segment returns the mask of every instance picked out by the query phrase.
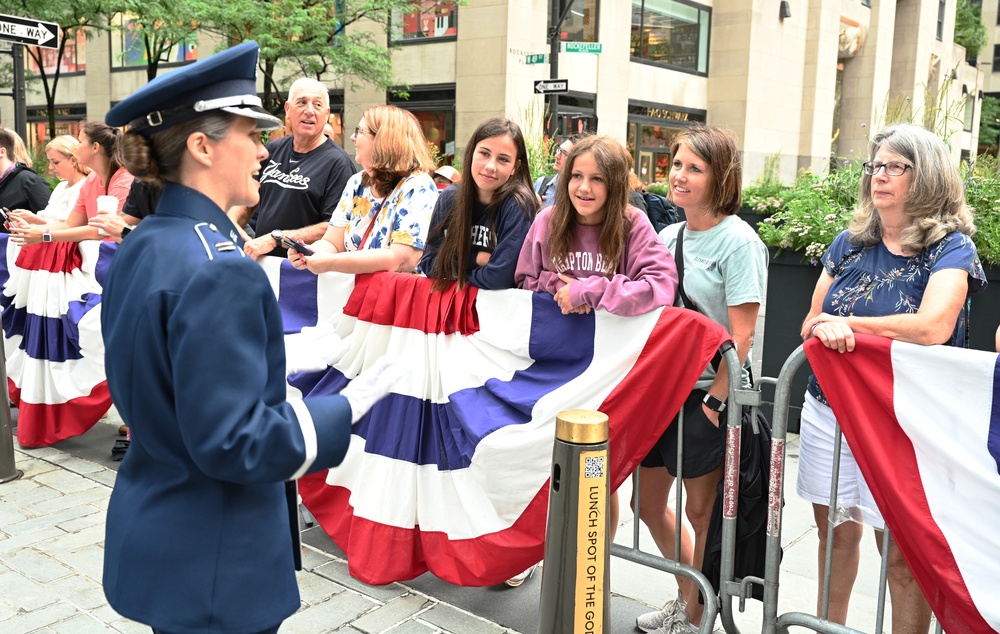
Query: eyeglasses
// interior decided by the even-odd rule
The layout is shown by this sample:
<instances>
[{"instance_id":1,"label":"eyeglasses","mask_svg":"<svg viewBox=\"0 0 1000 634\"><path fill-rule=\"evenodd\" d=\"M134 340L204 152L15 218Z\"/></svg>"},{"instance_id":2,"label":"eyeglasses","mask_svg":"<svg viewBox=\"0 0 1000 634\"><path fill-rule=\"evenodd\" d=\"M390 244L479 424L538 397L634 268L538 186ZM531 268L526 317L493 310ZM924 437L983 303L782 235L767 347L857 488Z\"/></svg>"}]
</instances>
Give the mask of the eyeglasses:
<instances>
[{"instance_id":1,"label":"eyeglasses","mask_svg":"<svg viewBox=\"0 0 1000 634\"><path fill-rule=\"evenodd\" d=\"M561 147L560 146L557 150L556 155L558 157L564 157L568 156L569 152Z\"/></svg>"},{"instance_id":2,"label":"eyeglasses","mask_svg":"<svg viewBox=\"0 0 1000 634\"><path fill-rule=\"evenodd\" d=\"M877 175L884 167L885 173L889 176L896 177L901 176L905 173L907 169L912 169L913 165L897 162L883 163L869 162L863 163L863 170L866 175L872 176Z\"/></svg>"},{"instance_id":3,"label":"eyeglasses","mask_svg":"<svg viewBox=\"0 0 1000 634\"><path fill-rule=\"evenodd\" d=\"M358 137L363 135L367 133L369 133L369 131L359 126L355 128L354 133L351 137ZM373 135L374 137L374 133L370 133Z\"/></svg>"}]
</instances>

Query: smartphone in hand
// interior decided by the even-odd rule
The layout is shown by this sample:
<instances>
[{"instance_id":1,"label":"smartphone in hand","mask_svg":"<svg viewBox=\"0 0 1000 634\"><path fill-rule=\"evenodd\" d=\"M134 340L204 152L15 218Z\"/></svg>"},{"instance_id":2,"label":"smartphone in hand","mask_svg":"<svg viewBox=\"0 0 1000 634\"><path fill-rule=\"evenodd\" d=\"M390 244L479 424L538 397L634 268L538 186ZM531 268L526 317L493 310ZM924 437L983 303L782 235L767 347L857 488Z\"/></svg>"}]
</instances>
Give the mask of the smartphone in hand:
<instances>
[{"instance_id":1,"label":"smartphone in hand","mask_svg":"<svg viewBox=\"0 0 1000 634\"><path fill-rule=\"evenodd\" d=\"M314 251L306 246L288 237L282 237L282 244L286 247L292 249L305 256L310 256L314 254Z\"/></svg>"},{"instance_id":2,"label":"smartphone in hand","mask_svg":"<svg viewBox=\"0 0 1000 634\"><path fill-rule=\"evenodd\" d=\"M2 218L2 223L5 229L9 232L11 231L11 212L9 208L4 207L0 207L0 218Z\"/></svg>"}]
</instances>

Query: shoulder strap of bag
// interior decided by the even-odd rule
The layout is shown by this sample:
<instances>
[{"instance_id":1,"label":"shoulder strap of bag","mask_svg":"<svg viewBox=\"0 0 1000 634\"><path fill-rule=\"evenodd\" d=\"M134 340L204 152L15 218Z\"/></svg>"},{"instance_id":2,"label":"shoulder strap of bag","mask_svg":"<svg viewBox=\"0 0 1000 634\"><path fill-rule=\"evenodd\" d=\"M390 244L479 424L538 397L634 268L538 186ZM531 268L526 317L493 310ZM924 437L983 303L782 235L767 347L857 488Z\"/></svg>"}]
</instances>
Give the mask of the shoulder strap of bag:
<instances>
[{"instance_id":1,"label":"shoulder strap of bag","mask_svg":"<svg viewBox=\"0 0 1000 634\"><path fill-rule=\"evenodd\" d=\"M543 195L551 183L555 179L555 175L549 175L544 178L539 189L539 195Z\"/></svg>"},{"instance_id":2,"label":"shoulder strap of bag","mask_svg":"<svg viewBox=\"0 0 1000 634\"><path fill-rule=\"evenodd\" d=\"M684 271L683 248L683 238L686 227L686 222L682 222L678 229L674 254L675 264L678 275L678 290L684 306L696 311L701 312L695 304L690 299L684 290Z\"/></svg>"},{"instance_id":3,"label":"shoulder strap of bag","mask_svg":"<svg viewBox=\"0 0 1000 634\"><path fill-rule=\"evenodd\" d=\"M705 314L690 299L684 291L683 281L684 277L683 272L684 268L683 251L683 238L686 227L686 222L682 222L679 226L674 253L675 264L678 275L678 290L684 306L702 314ZM713 369L718 372L722 359L721 352L717 351L711 362ZM752 367L748 367L749 379L752 387L755 383Z\"/></svg>"}]
</instances>

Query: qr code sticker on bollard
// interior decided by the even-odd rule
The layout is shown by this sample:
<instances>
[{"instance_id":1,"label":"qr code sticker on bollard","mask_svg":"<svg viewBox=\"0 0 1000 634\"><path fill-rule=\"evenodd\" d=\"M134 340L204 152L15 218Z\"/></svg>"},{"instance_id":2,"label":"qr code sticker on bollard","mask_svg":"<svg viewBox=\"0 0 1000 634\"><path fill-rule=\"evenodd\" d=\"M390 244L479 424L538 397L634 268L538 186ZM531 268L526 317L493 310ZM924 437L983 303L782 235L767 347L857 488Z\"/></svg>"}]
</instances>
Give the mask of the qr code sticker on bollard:
<instances>
[{"instance_id":1,"label":"qr code sticker on bollard","mask_svg":"<svg viewBox=\"0 0 1000 634\"><path fill-rule=\"evenodd\" d=\"M604 471L605 461L603 456L585 457L585 470L584 477L589 479L592 478L604 478Z\"/></svg>"}]
</instances>

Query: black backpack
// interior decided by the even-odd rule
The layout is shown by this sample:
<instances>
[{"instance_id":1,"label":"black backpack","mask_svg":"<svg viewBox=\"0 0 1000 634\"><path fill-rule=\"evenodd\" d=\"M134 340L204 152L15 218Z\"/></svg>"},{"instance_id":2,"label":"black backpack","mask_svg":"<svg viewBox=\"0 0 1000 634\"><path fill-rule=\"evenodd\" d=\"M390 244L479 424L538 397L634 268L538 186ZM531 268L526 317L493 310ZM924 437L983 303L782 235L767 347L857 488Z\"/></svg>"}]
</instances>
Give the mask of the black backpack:
<instances>
[{"instance_id":1,"label":"black backpack","mask_svg":"<svg viewBox=\"0 0 1000 634\"><path fill-rule=\"evenodd\" d=\"M668 200L664 196L648 192L643 192L643 197L646 203L646 211L650 221L654 227L655 231L658 233L666 226L679 222L680 218L675 206Z\"/></svg>"}]
</instances>

